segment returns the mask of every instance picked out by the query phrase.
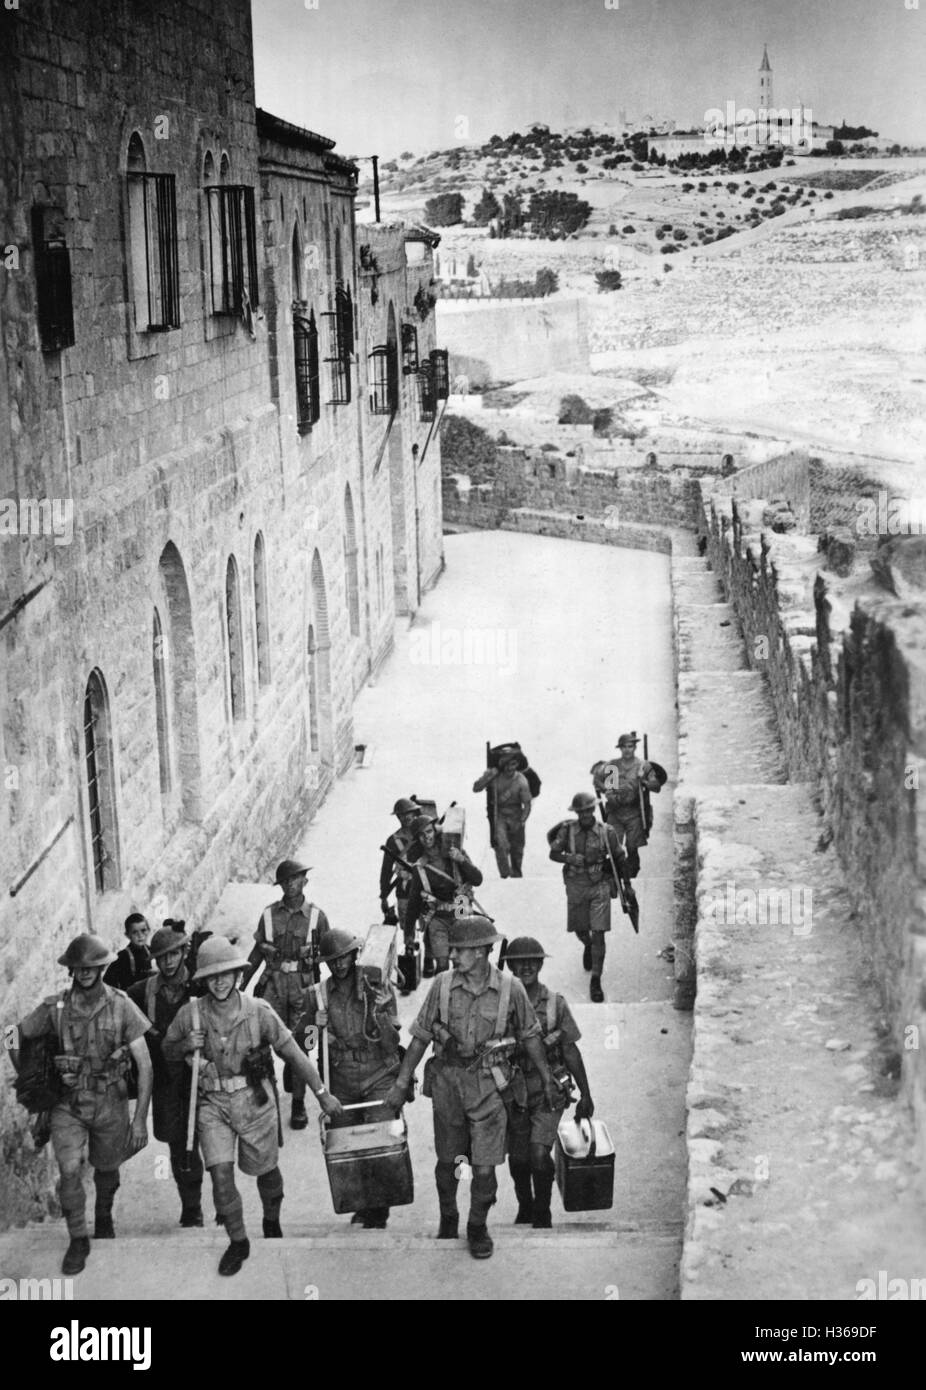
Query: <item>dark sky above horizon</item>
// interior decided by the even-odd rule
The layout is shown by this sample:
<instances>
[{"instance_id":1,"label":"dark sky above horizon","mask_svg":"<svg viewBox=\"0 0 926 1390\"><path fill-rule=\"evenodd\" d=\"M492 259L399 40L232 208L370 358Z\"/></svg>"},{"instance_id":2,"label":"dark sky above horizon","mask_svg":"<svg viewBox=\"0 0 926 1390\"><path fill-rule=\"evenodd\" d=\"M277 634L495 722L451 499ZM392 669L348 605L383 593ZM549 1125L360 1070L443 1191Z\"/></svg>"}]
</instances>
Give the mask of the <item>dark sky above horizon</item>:
<instances>
[{"instance_id":1,"label":"dark sky above horizon","mask_svg":"<svg viewBox=\"0 0 926 1390\"><path fill-rule=\"evenodd\" d=\"M674 118L681 127L700 122L709 107L758 106L758 69L766 42L773 71L775 106L793 107L801 99L819 122L864 124L903 142L926 139L926 1L905 0L617 0L617 8L606 8L606 0L318 0L314 10L303 0L252 0L258 104L287 120L333 137L343 154L394 154L484 141L539 120L556 128L578 124L617 123L621 108L632 117Z\"/></svg>"}]
</instances>

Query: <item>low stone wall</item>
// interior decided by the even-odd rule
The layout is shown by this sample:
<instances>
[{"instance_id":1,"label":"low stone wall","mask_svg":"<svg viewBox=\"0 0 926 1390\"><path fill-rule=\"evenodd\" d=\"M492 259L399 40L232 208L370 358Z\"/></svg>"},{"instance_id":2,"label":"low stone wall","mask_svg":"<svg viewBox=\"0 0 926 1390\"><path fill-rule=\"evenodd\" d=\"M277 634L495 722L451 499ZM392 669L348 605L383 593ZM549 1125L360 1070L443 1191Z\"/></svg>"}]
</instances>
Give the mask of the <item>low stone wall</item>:
<instances>
[{"instance_id":1,"label":"low stone wall","mask_svg":"<svg viewBox=\"0 0 926 1390\"><path fill-rule=\"evenodd\" d=\"M437 301L437 340L449 350L451 379L464 372L472 385L517 381L556 371L589 371L589 354L585 299L558 298L541 300Z\"/></svg>"}]
</instances>

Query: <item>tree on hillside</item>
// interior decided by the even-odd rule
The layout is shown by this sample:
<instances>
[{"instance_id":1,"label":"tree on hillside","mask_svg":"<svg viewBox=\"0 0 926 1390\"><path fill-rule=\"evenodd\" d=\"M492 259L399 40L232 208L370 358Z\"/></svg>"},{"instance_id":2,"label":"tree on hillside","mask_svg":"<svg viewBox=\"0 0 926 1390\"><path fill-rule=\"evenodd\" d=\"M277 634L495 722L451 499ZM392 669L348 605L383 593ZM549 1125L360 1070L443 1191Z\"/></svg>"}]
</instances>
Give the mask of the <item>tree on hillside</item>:
<instances>
[{"instance_id":1,"label":"tree on hillside","mask_svg":"<svg viewBox=\"0 0 926 1390\"><path fill-rule=\"evenodd\" d=\"M535 292L540 297L544 297L557 291L559 287L558 274L548 267L543 267L537 271L535 279Z\"/></svg>"},{"instance_id":2,"label":"tree on hillside","mask_svg":"<svg viewBox=\"0 0 926 1390\"><path fill-rule=\"evenodd\" d=\"M463 195L458 193L446 193L437 196L427 201L424 208L424 220L427 225L440 226L448 226L460 223L463 217Z\"/></svg>"},{"instance_id":3,"label":"tree on hillside","mask_svg":"<svg viewBox=\"0 0 926 1390\"><path fill-rule=\"evenodd\" d=\"M535 233L542 237L566 236L580 230L587 224L592 212L592 205L573 194L558 190L533 194L530 200L528 215L533 224Z\"/></svg>"},{"instance_id":4,"label":"tree on hillside","mask_svg":"<svg viewBox=\"0 0 926 1390\"><path fill-rule=\"evenodd\" d=\"M507 236L521 228L524 220L522 206L520 200L516 195L506 192L503 196L503 202L500 221L500 235Z\"/></svg>"},{"instance_id":5,"label":"tree on hillside","mask_svg":"<svg viewBox=\"0 0 926 1390\"><path fill-rule=\"evenodd\" d=\"M498 217L501 212L501 206L492 192L484 188L480 199L475 205L473 212L473 221L478 226L486 226L494 218Z\"/></svg>"}]
</instances>

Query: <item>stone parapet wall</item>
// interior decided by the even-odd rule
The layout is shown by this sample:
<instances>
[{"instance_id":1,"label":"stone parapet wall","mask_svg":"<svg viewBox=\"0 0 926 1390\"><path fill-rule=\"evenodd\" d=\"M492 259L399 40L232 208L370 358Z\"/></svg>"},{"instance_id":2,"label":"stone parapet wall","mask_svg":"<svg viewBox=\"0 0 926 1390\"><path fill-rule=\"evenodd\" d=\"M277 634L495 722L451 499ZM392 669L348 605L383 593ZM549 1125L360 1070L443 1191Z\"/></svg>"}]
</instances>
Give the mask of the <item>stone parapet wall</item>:
<instances>
[{"instance_id":1,"label":"stone parapet wall","mask_svg":"<svg viewBox=\"0 0 926 1390\"><path fill-rule=\"evenodd\" d=\"M555 371L588 371L589 355L585 299L558 298L545 300L439 301L437 313L438 337L450 352L451 378L463 372L473 386L521 380Z\"/></svg>"}]
</instances>

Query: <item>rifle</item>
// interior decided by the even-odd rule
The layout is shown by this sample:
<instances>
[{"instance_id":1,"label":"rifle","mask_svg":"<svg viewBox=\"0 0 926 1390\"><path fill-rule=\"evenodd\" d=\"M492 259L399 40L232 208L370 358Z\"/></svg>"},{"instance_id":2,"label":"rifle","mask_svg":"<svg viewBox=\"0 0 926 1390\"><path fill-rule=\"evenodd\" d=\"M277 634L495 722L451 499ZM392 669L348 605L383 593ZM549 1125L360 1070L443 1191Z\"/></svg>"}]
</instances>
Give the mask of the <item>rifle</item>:
<instances>
[{"instance_id":1,"label":"rifle","mask_svg":"<svg viewBox=\"0 0 926 1390\"><path fill-rule=\"evenodd\" d=\"M196 1113L198 1097L198 1086L201 1055L199 1047L194 1052L192 1065L191 1084L185 1154L182 1169L188 1173L191 1169L196 1140ZM190 999L194 1031L200 1031L199 1000L195 995Z\"/></svg>"},{"instance_id":2,"label":"rifle","mask_svg":"<svg viewBox=\"0 0 926 1390\"><path fill-rule=\"evenodd\" d=\"M379 849L389 856L414 876L417 871L417 866L411 863L382 844ZM461 885L449 874L429 863L425 866L428 873L432 873L436 876L454 885L457 890ZM473 895L472 902L474 907L478 913L486 917L490 921L495 921L478 902Z\"/></svg>"},{"instance_id":3,"label":"rifle","mask_svg":"<svg viewBox=\"0 0 926 1390\"><path fill-rule=\"evenodd\" d=\"M497 813L496 791L494 781L490 781L486 788L487 806L487 816L490 828L490 846L493 851L497 848L497 833L496 829ZM490 767L491 746L488 740L486 746L486 767Z\"/></svg>"},{"instance_id":4,"label":"rifle","mask_svg":"<svg viewBox=\"0 0 926 1390\"><path fill-rule=\"evenodd\" d=\"M652 823L652 814L649 797L649 792L641 778L638 783L641 816L645 833L647 837ZM645 732L643 737L644 753L644 761L648 761L648 736Z\"/></svg>"},{"instance_id":5,"label":"rifle","mask_svg":"<svg viewBox=\"0 0 926 1390\"><path fill-rule=\"evenodd\" d=\"M632 904L626 887L619 873L610 844L610 838L607 832L609 828L604 804L599 794L597 800L600 814L606 829L605 844L613 875L616 882L622 909L624 913L630 916L634 932L638 935L639 929L639 908L634 894Z\"/></svg>"}]
</instances>

